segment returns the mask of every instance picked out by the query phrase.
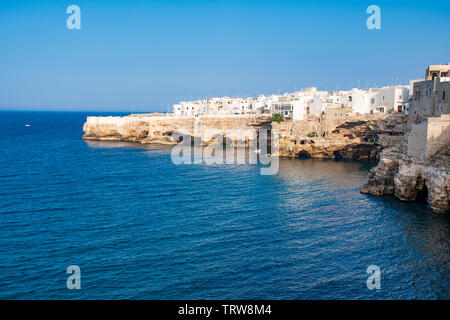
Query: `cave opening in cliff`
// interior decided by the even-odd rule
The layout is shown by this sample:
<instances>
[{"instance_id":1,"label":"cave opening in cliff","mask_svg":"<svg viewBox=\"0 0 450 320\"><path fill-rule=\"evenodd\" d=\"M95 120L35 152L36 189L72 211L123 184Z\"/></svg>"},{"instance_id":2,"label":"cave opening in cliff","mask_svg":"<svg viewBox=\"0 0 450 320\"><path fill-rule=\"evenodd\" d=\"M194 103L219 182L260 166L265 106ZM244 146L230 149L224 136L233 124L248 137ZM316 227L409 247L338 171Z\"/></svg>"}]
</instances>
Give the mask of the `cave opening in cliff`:
<instances>
[{"instance_id":1,"label":"cave opening in cliff","mask_svg":"<svg viewBox=\"0 0 450 320\"><path fill-rule=\"evenodd\" d=\"M425 182L423 182L423 184L421 188L417 190L417 192L415 202L425 204L427 203L428 195L428 190L427 186Z\"/></svg>"},{"instance_id":2,"label":"cave opening in cliff","mask_svg":"<svg viewBox=\"0 0 450 320\"><path fill-rule=\"evenodd\" d=\"M339 160L344 158L340 151L333 151L333 155L335 160Z\"/></svg>"},{"instance_id":3,"label":"cave opening in cliff","mask_svg":"<svg viewBox=\"0 0 450 320\"><path fill-rule=\"evenodd\" d=\"M298 157L300 159L307 159L311 158L311 154L308 152L304 150L303 150L299 152Z\"/></svg>"}]
</instances>

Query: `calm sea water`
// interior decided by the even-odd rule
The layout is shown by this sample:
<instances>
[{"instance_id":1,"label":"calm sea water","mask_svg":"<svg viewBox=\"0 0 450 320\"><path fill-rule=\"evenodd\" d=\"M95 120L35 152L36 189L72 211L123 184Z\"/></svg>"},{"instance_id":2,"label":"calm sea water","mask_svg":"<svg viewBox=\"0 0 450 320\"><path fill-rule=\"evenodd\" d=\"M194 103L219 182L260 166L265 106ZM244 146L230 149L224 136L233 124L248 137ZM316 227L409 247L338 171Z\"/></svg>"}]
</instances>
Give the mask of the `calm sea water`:
<instances>
[{"instance_id":1,"label":"calm sea water","mask_svg":"<svg viewBox=\"0 0 450 320\"><path fill-rule=\"evenodd\" d=\"M223 166L173 165L170 156L170 148L121 143L89 142L81 140L83 126L87 113L25 112L0 112L0 299L93 299L97 298L122 299L353 299L449 299L450 217L432 214L425 205L402 203L389 197L380 198L359 194L359 187L364 183L370 166L366 163L311 160L281 160L278 175L261 177L258 165L229 165ZM68 290L66 268L73 263L81 268L81 290ZM382 274L381 290L367 290L368 265L379 265Z\"/></svg>"}]
</instances>

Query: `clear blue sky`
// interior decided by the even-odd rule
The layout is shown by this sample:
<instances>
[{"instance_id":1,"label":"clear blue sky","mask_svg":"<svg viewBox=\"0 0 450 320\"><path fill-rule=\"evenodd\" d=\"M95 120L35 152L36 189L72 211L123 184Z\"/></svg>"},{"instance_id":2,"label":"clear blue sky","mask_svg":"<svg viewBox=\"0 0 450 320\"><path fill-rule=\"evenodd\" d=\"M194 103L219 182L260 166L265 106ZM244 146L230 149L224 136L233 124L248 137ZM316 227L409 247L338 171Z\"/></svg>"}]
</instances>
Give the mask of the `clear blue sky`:
<instances>
[{"instance_id":1,"label":"clear blue sky","mask_svg":"<svg viewBox=\"0 0 450 320\"><path fill-rule=\"evenodd\" d=\"M345 89L352 87L380 86L394 83L407 83L411 79L423 77L427 64L450 63L450 1L274 1L154 1L14 0L0 0L0 109L143 111L166 111L170 105L180 100L202 98L213 96L256 96L261 93L274 93L290 91L314 85L326 90ZM82 30L68 30L66 26L66 7L73 3L81 7ZM382 30L367 30L366 25L366 8L372 4L380 5Z\"/></svg>"}]
</instances>

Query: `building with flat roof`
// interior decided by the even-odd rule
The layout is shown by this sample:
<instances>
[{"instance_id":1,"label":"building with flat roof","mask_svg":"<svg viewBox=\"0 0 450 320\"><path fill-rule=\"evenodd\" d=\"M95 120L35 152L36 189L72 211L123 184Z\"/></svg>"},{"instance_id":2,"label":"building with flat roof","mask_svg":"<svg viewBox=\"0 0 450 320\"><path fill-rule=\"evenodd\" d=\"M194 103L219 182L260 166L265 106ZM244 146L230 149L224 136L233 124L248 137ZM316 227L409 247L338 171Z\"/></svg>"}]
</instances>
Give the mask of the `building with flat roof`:
<instances>
[{"instance_id":1,"label":"building with flat roof","mask_svg":"<svg viewBox=\"0 0 450 320\"><path fill-rule=\"evenodd\" d=\"M426 80L431 80L435 78L446 77L450 76L449 75L450 67L450 63L446 63L448 64L433 65L429 65L426 70L425 79Z\"/></svg>"},{"instance_id":2,"label":"building with flat roof","mask_svg":"<svg viewBox=\"0 0 450 320\"><path fill-rule=\"evenodd\" d=\"M413 90L410 101L410 109L408 115L408 123L418 123L427 117L439 117L444 114L450 114L450 79L448 72L450 69L450 64L438 65L429 66L426 71L426 79L429 80L413 82Z\"/></svg>"}]
</instances>

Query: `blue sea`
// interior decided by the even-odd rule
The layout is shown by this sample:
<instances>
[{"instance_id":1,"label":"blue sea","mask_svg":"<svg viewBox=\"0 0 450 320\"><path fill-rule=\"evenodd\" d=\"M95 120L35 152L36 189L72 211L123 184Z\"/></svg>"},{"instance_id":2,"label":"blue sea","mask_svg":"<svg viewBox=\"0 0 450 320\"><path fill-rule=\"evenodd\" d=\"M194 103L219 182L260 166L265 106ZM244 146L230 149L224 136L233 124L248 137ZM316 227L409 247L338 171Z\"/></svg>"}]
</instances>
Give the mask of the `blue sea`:
<instances>
[{"instance_id":1,"label":"blue sea","mask_svg":"<svg viewBox=\"0 0 450 320\"><path fill-rule=\"evenodd\" d=\"M391 197L375 197L358 193L373 163L363 162L281 159L278 175L261 176L258 165L176 165L171 162L170 147L116 142L90 142L82 140L82 127L87 115L105 115L100 113L64 112L0 112L0 299L449 299L450 221L448 216L433 214L425 204L403 203ZM81 290L68 290L66 268L75 264L81 269ZM381 273L381 289L368 290L367 283L369 265L379 266Z\"/></svg>"}]
</instances>

